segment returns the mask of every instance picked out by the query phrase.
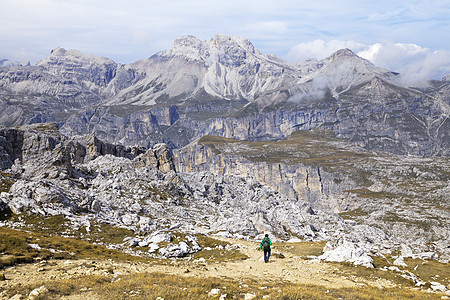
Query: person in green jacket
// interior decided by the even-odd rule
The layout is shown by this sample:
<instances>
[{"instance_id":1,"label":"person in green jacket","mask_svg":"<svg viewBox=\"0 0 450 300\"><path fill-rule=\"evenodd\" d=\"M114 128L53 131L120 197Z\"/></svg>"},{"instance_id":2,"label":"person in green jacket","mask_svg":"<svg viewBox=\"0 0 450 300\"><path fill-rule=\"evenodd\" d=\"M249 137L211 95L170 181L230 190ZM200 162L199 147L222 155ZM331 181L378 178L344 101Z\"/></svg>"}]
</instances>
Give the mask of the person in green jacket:
<instances>
[{"instance_id":1,"label":"person in green jacket","mask_svg":"<svg viewBox=\"0 0 450 300\"><path fill-rule=\"evenodd\" d=\"M262 240L260 246L260 250L263 249L264 253L264 259L265 263L268 263L271 253L271 247L272 243L268 235L269 234L265 234L265 236Z\"/></svg>"}]
</instances>

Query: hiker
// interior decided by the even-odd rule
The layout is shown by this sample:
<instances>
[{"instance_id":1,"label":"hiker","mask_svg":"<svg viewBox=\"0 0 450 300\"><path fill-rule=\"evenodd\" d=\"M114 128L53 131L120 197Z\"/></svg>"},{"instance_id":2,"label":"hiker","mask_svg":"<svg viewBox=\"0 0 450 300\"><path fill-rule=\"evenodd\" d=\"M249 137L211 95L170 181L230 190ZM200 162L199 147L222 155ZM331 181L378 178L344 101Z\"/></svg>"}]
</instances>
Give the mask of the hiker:
<instances>
[{"instance_id":1,"label":"hiker","mask_svg":"<svg viewBox=\"0 0 450 300\"><path fill-rule=\"evenodd\" d=\"M262 240L260 246L260 250L263 249L264 251L264 259L265 263L268 263L270 255L271 255L271 249L270 247L272 243L268 235L269 234L265 234L265 236Z\"/></svg>"}]
</instances>

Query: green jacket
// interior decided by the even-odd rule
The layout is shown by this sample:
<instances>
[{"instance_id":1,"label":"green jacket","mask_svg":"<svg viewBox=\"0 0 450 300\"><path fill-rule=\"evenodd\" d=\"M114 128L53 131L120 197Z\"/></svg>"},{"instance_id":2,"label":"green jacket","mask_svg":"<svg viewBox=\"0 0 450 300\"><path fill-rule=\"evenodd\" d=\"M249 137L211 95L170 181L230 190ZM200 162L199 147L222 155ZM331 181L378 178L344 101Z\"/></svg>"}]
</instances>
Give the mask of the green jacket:
<instances>
[{"instance_id":1,"label":"green jacket","mask_svg":"<svg viewBox=\"0 0 450 300\"><path fill-rule=\"evenodd\" d=\"M270 249L270 245L272 245L272 243L269 237L264 237L261 242L260 247L261 250L263 247L264 241L267 240L269 245L269 248L266 250Z\"/></svg>"}]
</instances>

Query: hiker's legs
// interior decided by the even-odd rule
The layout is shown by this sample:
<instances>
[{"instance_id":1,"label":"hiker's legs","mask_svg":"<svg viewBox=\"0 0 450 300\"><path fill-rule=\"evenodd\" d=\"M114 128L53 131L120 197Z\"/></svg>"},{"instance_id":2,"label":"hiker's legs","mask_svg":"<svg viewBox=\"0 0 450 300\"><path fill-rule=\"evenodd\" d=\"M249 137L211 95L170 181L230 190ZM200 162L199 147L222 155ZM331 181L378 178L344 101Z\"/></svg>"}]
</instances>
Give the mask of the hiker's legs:
<instances>
[{"instance_id":1,"label":"hiker's legs","mask_svg":"<svg viewBox=\"0 0 450 300\"><path fill-rule=\"evenodd\" d=\"M267 249L269 250L264 250L264 260L266 264L269 260L271 253L271 249Z\"/></svg>"}]
</instances>

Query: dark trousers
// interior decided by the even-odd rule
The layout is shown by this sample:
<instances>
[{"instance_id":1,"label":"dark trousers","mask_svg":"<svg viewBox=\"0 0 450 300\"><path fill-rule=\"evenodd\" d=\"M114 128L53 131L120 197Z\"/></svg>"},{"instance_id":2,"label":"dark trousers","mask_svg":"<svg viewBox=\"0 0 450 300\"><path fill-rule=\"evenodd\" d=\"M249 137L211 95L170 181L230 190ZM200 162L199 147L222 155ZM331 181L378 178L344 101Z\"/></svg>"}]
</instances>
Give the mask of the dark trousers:
<instances>
[{"instance_id":1,"label":"dark trousers","mask_svg":"<svg viewBox=\"0 0 450 300\"><path fill-rule=\"evenodd\" d=\"M271 253L271 249L267 249L269 250L264 250L264 260L266 264L269 260Z\"/></svg>"}]
</instances>

